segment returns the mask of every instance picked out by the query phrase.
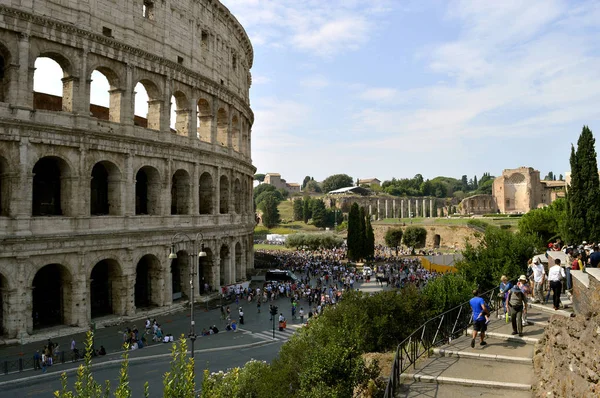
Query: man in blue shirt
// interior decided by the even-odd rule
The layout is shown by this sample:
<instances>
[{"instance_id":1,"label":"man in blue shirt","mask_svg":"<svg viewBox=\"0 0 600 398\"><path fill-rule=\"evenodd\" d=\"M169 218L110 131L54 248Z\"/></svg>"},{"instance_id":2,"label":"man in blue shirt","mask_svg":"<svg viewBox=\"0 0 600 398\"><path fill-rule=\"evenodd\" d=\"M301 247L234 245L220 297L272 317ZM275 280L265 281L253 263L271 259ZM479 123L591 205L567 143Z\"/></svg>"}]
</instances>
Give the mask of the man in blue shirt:
<instances>
[{"instance_id":1,"label":"man in blue shirt","mask_svg":"<svg viewBox=\"0 0 600 398\"><path fill-rule=\"evenodd\" d=\"M594 244L593 249L594 250L593 252L590 256L590 267L597 268L600 262L600 250L598 246Z\"/></svg>"},{"instance_id":2,"label":"man in blue shirt","mask_svg":"<svg viewBox=\"0 0 600 398\"><path fill-rule=\"evenodd\" d=\"M472 318L473 320L473 331L471 345L473 349L475 345L475 340L479 331L480 333L480 345L484 347L487 343L484 341L487 328L485 315L489 315L489 312L483 298L479 297L479 293L478 290L473 290L473 297L470 301L471 306L473 314Z\"/></svg>"}]
</instances>

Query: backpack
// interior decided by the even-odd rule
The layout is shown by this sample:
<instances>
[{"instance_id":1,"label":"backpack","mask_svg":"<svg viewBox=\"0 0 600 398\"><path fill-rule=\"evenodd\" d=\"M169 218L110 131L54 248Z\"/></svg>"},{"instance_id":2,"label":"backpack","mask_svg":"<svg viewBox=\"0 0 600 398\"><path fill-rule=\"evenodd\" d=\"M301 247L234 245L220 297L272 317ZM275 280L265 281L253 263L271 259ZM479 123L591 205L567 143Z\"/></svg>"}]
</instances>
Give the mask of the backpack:
<instances>
[{"instance_id":1,"label":"backpack","mask_svg":"<svg viewBox=\"0 0 600 398\"><path fill-rule=\"evenodd\" d=\"M574 270L579 270L579 261L580 260L576 259L572 262L571 269Z\"/></svg>"}]
</instances>

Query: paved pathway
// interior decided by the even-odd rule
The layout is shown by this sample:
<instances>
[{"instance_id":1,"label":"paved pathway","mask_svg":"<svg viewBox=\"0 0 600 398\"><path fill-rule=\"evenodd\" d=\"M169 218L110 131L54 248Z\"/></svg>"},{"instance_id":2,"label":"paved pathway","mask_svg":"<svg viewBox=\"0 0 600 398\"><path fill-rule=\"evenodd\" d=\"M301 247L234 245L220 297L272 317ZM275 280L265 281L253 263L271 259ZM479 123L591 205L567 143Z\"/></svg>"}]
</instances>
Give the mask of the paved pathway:
<instances>
[{"instance_id":1,"label":"paved pathway","mask_svg":"<svg viewBox=\"0 0 600 398\"><path fill-rule=\"evenodd\" d=\"M463 397L509 397L520 398L531 397L531 388L535 382L533 374L533 356L534 346L543 335L544 328L552 315L570 316L570 308L554 311L551 304L544 305L534 304L529 308L528 319L529 325L523 328L523 337L512 335L512 325L506 323L503 317L494 319L490 322L486 339L487 345L481 347L479 335L477 338L475 348L471 348L471 329L468 336L462 336L448 344L433 350L433 356L419 360L414 368L409 368L401 377L403 385L395 397L433 397L440 398ZM563 295L563 303L570 305L570 301Z\"/></svg>"}]
</instances>

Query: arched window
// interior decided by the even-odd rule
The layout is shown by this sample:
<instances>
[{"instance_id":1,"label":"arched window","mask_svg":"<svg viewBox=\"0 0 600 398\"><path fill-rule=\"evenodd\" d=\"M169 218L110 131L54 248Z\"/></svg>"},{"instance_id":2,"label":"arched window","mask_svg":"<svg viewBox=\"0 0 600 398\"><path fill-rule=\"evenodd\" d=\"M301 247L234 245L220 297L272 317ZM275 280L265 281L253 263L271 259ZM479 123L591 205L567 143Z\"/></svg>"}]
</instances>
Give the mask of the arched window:
<instances>
[{"instance_id":1,"label":"arched window","mask_svg":"<svg viewBox=\"0 0 600 398\"><path fill-rule=\"evenodd\" d=\"M159 200L160 198L160 184L159 173L155 168L148 166L144 166L136 173L136 194L135 203L136 215L156 215L160 214Z\"/></svg>"},{"instance_id":2,"label":"arched window","mask_svg":"<svg viewBox=\"0 0 600 398\"><path fill-rule=\"evenodd\" d=\"M148 128L154 130L160 130L160 119L162 108L162 102L160 98L160 93L157 87L153 82L144 79L137 83L134 90L135 101L134 124L139 126Z\"/></svg>"},{"instance_id":3,"label":"arched window","mask_svg":"<svg viewBox=\"0 0 600 398\"><path fill-rule=\"evenodd\" d=\"M63 324L70 325L72 318L72 278L70 272L65 266L58 264L50 264L43 267L36 273L32 283L32 311L33 325L35 329L44 328Z\"/></svg>"},{"instance_id":4,"label":"arched window","mask_svg":"<svg viewBox=\"0 0 600 398\"><path fill-rule=\"evenodd\" d=\"M9 81L10 79L7 69L10 63L10 55L7 49L0 43L0 102L8 102Z\"/></svg>"},{"instance_id":5,"label":"arched window","mask_svg":"<svg viewBox=\"0 0 600 398\"><path fill-rule=\"evenodd\" d=\"M221 176L220 181L220 193L219 210L220 214L225 214L229 213L229 182L227 176Z\"/></svg>"},{"instance_id":6,"label":"arched window","mask_svg":"<svg viewBox=\"0 0 600 398\"><path fill-rule=\"evenodd\" d=\"M70 215L70 200L73 200L71 193L71 183L69 177L70 171L66 163L62 159L54 157L42 157L35 165L33 169L32 212L32 216L51 216Z\"/></svg>"},{"instance_id":7,"label":"arched window","mask_svg":"<svg viewBox=\"0 0 600 398\"><path fill-rule=\"evenodd\" d=\"M119 89L119 82L116 73L104 66L93 71L91 75L90 94L90 112L92 116L102 120L108 120L114 122L121 122L121 112L122 90Z\"/></svg>"},{"instance_id":8,"label":"arched window","mask_svg":"<svg viewBox=\"0 0 600 398\"><path fill-rule=\"evenodd\" d=\"M204 99L199 99L197 106L198 119L197 134L198 138L202 141L210 143L212 142L212 123L213 117L210 105L208 101Z\"/></svg>"},{"instance_id":9,"label":"arched window","mask_svg":"<svg viewBox=\"0 0 600 398\"><path fill-rule=\"evenodd\" d=\"M176 171L172 178L171 191L171 215L178 215L189 214L190 190L190 179L187 171L181 169Z\"/></svg>"},{"instance_id":10,"label":"arched window","mask_svg":"<svg viewBox=\"0 0 600 398\"><path fill-rule=\"evenodd\" d=\"M92 170L90 189L90 213L92 216L97 215L117 215L121 214L121 197L120 193L121 179L120 172L116 166L112 163L107 161L103 161L95 164Z\"/></svg>"},{"instance_id":11,"label":"arched window","mask_svg":"<svg viewBox=\"0 0 600 398\"><path fill-rule=\"evenodd\" d=\"M122 274L121 267L115 260L107 259L99 262L93 267L90 278L90 297L91 317L93 318L113 314L119 314L122 310L122 299L121 290L119 289L118 282Z\"/></svg>"},{"instance_id":12,"label":"arched window","mask_svg":"<svg viewBox=\"0 0 600 398\"><path fill-rule=\"evenodd\" d=\"M161 283L162 282L160 261L153 255L149 254L142 257L139 261L136 267L136 277L134 297L134 301L136 308L140 308L154 306L158 306L162 304L161 296L162 292Z\"/></svg>"},{"instance_id":13,"label":"arched window","mask_svg":"<svg viewBox=\"0 0 600 398\"><path fill-rule=\"evenodd\" d=\"M232 146L234 150L239 152L240 150L240 124L237 115L232 118L232 124L231 128L232 136Z\"/></svg>"},{"instance_id":14,"label":"arched window","mask_svg":"<svg viewBox=\"0 0 600 398\"><path fill-rule=\"evenodd\" d=\"M199 214L212 214L213 202L213 192L212 179L209 173L206 172L201 175L199 183Z\"/></svg>"},{"instance_id":15,"label":"arched window","mask_svg":"<svg viewBox=\"0 0 600 398\"><path fill-rule=\"evenodd\" d=\"M34 109L53 111L72 111L73 100L72 96L73 92L73 82L67 78L68 76L57 60L49 57L38 57L35 62L35 67L33 87L34 91L33 96L33 105Z\"/></svg>"},{"instance_id":16,"label":"arched window","mask_svg":"<svg viewBox=\"0 0 600 398\"><path fill-rule=\"evenodd\" d=\"M228 120L228 115L226 109L220 108L217 113L217 143L222 146L227 147L228 145L228 129L229 125Z\"/></svg>"},{"instance_id":17,"label":"arched window","mask_svg":"<svg viewBox=\"0 0 600 398\"><path fill-rule=\"evenodd\" d=\"M189 110L187 97L181 91L177 91L171 98L171 105L170 128L175 131L177 135L188 136L189 126L190 110Z\"/></svg>"},{"instance_id":18,"label":"arched window","mask_svg":"<svg viewBox=\"0 0 600 398\"><path fill-rule=\"evenodd\" d=\"M233 283L231 276L231 268L230 253L228 245L222 245L220 251L220 285L223 286Z\"/></svg>"}]
</instances>

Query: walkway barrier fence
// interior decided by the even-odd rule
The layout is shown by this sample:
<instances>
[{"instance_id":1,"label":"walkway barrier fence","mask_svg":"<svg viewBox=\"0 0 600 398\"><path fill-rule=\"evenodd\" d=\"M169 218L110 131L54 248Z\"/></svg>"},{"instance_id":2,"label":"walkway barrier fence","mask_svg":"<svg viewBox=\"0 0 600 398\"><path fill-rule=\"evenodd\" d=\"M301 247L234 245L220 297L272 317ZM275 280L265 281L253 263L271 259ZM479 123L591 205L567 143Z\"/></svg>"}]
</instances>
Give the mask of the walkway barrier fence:
<instances>
[{"instance_id":1,"label":"walkway barrier fence","mask_svg":"<svg viewBox=\"0 0 600 398\"><path fill-rule=\"evenodd\" d=\"M1 361L2 371L5 375L12 373L41 369L40 361L33 356L21 356L21 357L13 359ZM71 361L82 360L82 358L73 359L71 354L67 355L64 350L53 356L53 362L52 366L59 364L63 364L67 361Z\"/></svg>"},{"instance_id":2,"label":"walkway barrier fence","mask_svg":"<svg viewBox=\"0 0 600 398\"><path fill-rule=\"evenodd\" d=\"M411 366L416 367L416 363L419 358L425 354L429 355L432 348L448 343L462 334L466 333L467 329L471 323L472 314L469 302L465 302L427 321L417 329L397 346L396 353L392 365L391 373L389 377L385 392L384 398L394 398L400 386L400 376ZM486 302L491 312L497 312L499 308L499 303L497 296L499 292L497 287L480 295Z\"/></svg>"}]
</instances>

